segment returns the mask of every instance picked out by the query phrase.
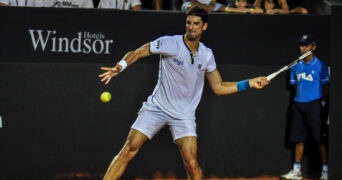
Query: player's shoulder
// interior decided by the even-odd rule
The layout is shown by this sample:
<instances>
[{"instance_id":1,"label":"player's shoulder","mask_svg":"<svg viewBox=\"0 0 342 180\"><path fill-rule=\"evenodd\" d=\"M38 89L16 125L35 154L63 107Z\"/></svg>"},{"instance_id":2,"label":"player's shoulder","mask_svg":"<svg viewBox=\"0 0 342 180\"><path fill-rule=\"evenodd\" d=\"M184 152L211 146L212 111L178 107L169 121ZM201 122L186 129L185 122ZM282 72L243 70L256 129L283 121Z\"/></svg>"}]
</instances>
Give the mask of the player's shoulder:
<instances>
[{"instance_id":1,"label":"player's shoulder","mask_svg":"<svg viewBox=\"0 0 342 180\"><path fill-rule=\"evenodd\" d=\"M208 47L203 43L201 41L199 47L204 51L207 53L209 53L209 54L213 55L213 52L211 48Z\"/></svg>"},{"instance_id":2,"label":"player's shoulder","mask_svg":"<svg viewBox=\"0 0 342 180\"><path fill-rule=\"evenodd\" d=\"M319 65L322 66L327 66L327 64L319 58L316 56L314 56L315 61L318 62Z\"/></svg>"},{"instance_id":3,"label":"player's shoulder","mask_svg":"<svg viewBox=\"0 0 342 180\"><path fill-rule=\"evenodd\" d=\"M155 40L157 41L170 42L177 43L182 41L182 36L180 35L163 35L165 36L161 36L157 39Z\"/></svg>"},{"instance_id":4,"label":"player's shoulder","mask_svg":"<svg viewBox=\"0 0 342 180\"><path fill-rule=\"evenodd\" d=\"M157 39L182 39L182 35L162 35L164 36L161 36Z\"/></svg>"}]
</instances>

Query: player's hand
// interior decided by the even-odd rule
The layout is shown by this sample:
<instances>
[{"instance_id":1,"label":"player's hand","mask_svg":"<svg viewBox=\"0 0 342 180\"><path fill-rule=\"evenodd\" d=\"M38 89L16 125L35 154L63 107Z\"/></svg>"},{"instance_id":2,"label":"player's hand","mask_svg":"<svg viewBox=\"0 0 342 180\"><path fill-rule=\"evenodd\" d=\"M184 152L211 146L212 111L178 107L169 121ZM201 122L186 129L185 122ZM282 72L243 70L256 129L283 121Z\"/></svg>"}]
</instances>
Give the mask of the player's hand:
<instances>
[{"instance_id":1,"label":"player's hand","mask_svg":"<svg viewBox=\"0 0 342 180\"><path fill-rule=\"evenodd\" d=\"M263 77L257 77L249 80L250 86L253 88L257 89L261 89L268 84L269 84L270 80L269 82L266 77L262 76Z\"/></svg>"},{"instance_id":2,"label":"player's hand","mask_svg":"<svg viewBox=\"0 0 342 180\"><path fill-rule=\"evenodd\" d=\"M101 70L105 71L107 71L99 75L99 78L101 78L101 82L105 82L106 85L110 82L111 78L119 74L122 68L118 63L115 67L101 67Z\"/></svg>"}]
</instances>

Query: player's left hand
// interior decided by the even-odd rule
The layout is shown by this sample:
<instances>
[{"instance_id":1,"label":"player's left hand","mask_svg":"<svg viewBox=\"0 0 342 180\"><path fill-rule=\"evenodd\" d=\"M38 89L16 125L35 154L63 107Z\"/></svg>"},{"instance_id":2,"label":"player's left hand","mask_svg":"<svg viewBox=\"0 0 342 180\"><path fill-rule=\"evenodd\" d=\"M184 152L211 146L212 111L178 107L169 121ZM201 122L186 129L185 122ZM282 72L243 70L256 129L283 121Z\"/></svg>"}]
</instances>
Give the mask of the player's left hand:
<instances>
[{"instance_id":1,"label":"player's left hand","mask_svg":"<svg viewBox=\"0 0 342 180\"><path fill-rule=\"evenodd\" d=\"M107 71L99 75L99 78L101 78L101 82L105 82L106 85L110 82L111 78L119 74L122 68L118 63L115 67L101 67L101 70Z\"/></svg>"}]
</instances>

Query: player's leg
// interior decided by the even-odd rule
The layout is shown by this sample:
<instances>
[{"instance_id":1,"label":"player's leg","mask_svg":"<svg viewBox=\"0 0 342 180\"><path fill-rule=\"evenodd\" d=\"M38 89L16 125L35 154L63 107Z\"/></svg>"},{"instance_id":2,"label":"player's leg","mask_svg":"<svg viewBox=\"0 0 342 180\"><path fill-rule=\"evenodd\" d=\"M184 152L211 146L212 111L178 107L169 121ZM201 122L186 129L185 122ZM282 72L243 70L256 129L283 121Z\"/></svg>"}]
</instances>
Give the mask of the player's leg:
<instances>
[{"instance_id":1,"label":"player's leg","mask_svg":"<svg viewBox=\"0 0 342 180\"><path fill-rule=\"evenodd\" d=\"M312 130L312 135L315 141L318 145L318 147L320 154L322 165L321 179L328 179L328 155L326 146L324 143L324 138L322 135L323 126L322 121L322 113L323 111L320 100L318 100L311 103L312 104L311 108L311 112L308 116L308 122Z\"/></svg>"},{"instance_id":2,"label":"player's leg","mask_svg":"<svg viewBox=\"0 0 342 180\"><path fill-rule=\"evenodd\" d=\"M293 167L288 173L281 175L281 179L289 180L287 179L293 179L297 180L302 179L301 167L301 163L304 151L304 144L306 137L306 132L307 132L303 117L302 118L303 104L301 103L294 102L291 106L291 118L289 135L289 141L293 143L294 143L294 152Z\"/></svg>"},{"instance_id":3,"label":"player's leg","mask_svg":"<svg viewBox=\"0 0 342 180\"><path fill-rule=\"evenodd\" d=\"M193 136L188 136L176 140L176 143L180 151L186 170L188 177L188 179L197 180L201 180L203 179L203 175L202 170L198 162L197 157L197 137Z\"/></svg>"},{"instance_id":4,"label":"player's leg","mask_svg":"<svg viewBox=\"0 0 342 180\"><path fill-rule=\"evenodd\" d=\"M322 164L321 175L320 179L323 180L327 180L328 178L328 151L326 146L327 145L323 143L319 145L319 148L321 159Z\"/></svg>"},{"instance_id":5,"label":"player's leg","mask_svg":"<svg viewBox=\"0 0 342 180\"><path fill-rule=\"evenodd\" d=\"M323 164L327 164L328 162L328 151L326 145L322 143L322 144L319 145L319 150L321 158L321 160Z\"/></svg>"},{"instance_id":6,"label":"player's leg","mask_svg":"<svg viewBox=\"0 0 342 180\"><path fill-rule=\"evenodd\" d=\"M306 104L302 103L297 103L295 102L291 107L291 118L290 137L290 142L294 142L295 143L294 148L294 163L298 163L300 164L302 160L304 152L304 146L307 135L307 126L305 122L305 118L303 116L303 111L307 110Z\"/></svg>"},{"instance_id":7,"label":"player's leg","mask_svg":"<svg viewBox=\"0 0 342 180\"><path fill-rule=\"evenodd\" d=\"M134 129L131 129L124 145L120 152L115 156L108 169L104 177L104 180L115 180L119 179L125 170L128 164L133 157L137 154L141 147L148 139L148 137L142 133Z\"/></svg>"},{"instance_id":8,"label":"player's leg","mask_svg":"<svg viewBox=\"0 0 342 180\"><path fill-rule=\"evenodd\" d=\"M138 152L143 144L148 140L152 138L165 124L165 113L150 101L144 103L138 114L138 116L132 127L124 145L119 154L115 156L105 175L105 180L115 180L120 178L129 162Z\"/></svg>"},{"instance_id":9,"label":"player's leg","mask_svg":"<svg viewBox=\"0 0 342 180\"><path fill-rule=\"evenodd\" d=\"M299 142L301 143L296 143L294 149L294 162L300 163L302 160L302 159L304 152L304 142Z\"/></svg>"}]
</instances>

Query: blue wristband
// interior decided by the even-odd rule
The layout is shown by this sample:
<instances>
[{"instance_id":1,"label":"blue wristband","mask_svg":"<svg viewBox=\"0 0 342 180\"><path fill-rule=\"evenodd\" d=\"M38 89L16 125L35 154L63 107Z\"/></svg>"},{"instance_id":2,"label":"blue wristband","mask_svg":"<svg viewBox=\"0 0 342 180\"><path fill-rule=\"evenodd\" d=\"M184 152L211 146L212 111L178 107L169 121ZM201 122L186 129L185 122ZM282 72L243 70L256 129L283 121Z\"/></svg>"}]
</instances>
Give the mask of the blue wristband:
<instances>
[{"instance_id":1,"label":"blue wristband","mask_svg":"<svg viewBox=\"0 0 342 180\"><path fill-rule=\"evenodd\" d=\"M250 89L249 80L248 79L246 80L238 81L237 83L237 87L238 91L244 91L248 89Z\"/></svg>"}]
</instances>

